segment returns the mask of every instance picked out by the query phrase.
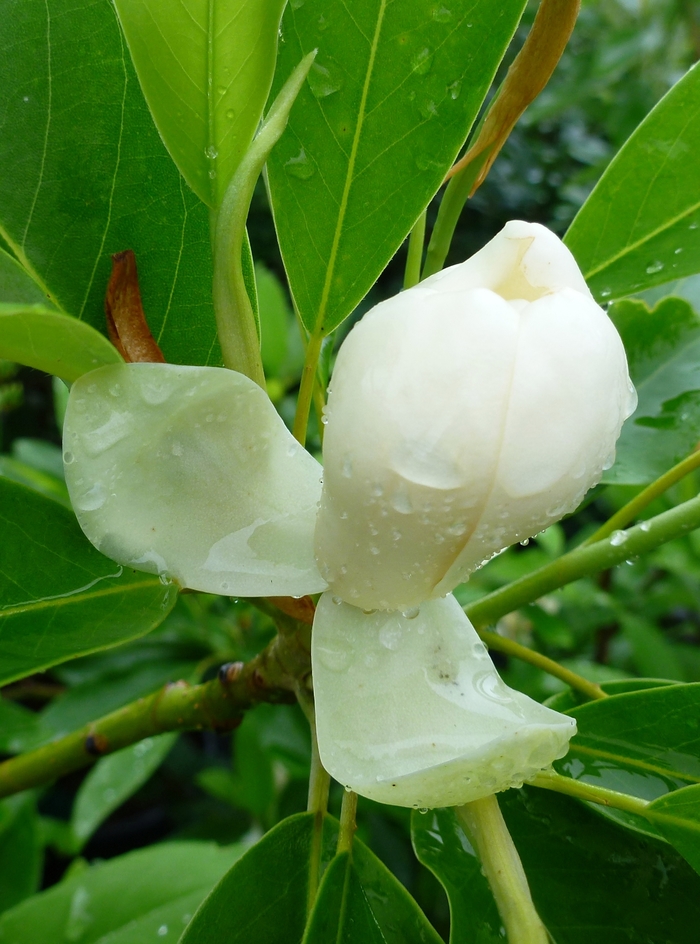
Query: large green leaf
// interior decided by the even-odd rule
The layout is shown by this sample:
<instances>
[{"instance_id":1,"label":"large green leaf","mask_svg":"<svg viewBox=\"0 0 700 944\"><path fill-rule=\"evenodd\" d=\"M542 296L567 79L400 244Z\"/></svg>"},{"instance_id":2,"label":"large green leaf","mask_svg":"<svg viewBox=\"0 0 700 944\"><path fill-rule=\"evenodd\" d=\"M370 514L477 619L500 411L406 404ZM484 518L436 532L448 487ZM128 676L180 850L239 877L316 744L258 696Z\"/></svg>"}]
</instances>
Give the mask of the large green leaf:
<instances>
[{"instance_id":1,"label":"large green leaf","mask_svg":"<svg viewBox=\"0 0 700 944\"><path fill-rule=\"evenodd\" d=\"M675 851L665 844L619 828L569 798L529 788L520 791L510 790L501 797L501 805L507 824L519 851L537 909L556 944L589 944L593 941L613 944L696 944L700 922L700 879Z\"/></svg>"},{"instance_id":2,"label":"large green leaf","mask_svg":"<svg viewBox=\"0 0 700 944\"><path fill-rule=\"evenodd\" d=\"M107 339L88 324L39 305L13 304L0 303L0 357L5 359L36 368L55 375L70 383L89 371L111 363L119 363L123 361L116 349Z\"/></svg>"},{"instance_id":3,"label":"large green leaf","mask_svg":"<svg viewBox=\"0 0 700 944\"><path fill-rule=\"evenodd\" d=\"M213 207L218 206L227 185L256 132L274 74L279 24L286 0L216 0L189 0L173 4L171 0L114 0L143 91L159 131L181 173L201 200Z\"/></svg>"},{"instance_id":4,"label":"large green leaf","mask_svg":"<svg viewBox=\"0 0 700 944\"><path fill-rule=\"evenodd\" d=\"M351 853L345 852L335 857L325 873L303 940L304 944L327 944L332 941L336 944L441 944L441 938L429 923L415 901L401 884L370 850L356 839Z\"/></svg>"},{"instance_id":5,"label":"large green leaf","mask_svg":"<svg viewBox=\"0 0 700 944\"><path fill-rule=\"evenodd\" d=\"M81 786L76 797L71 819L71 828L76 844L76 848L80 848L106 818L145 783L161 764L177 739L177 734L169 733L157 737L147 738L125 749L100 759L90 771Z\"/></svg>"},{"instance_id":6,"label":"large green leaf","mask_svg":"<svg viewBox=\"0 0 700 944\"><path fill-rule=\"evenodd\" d=\"M378 0L306 0L289 4L283 19L283 37L273 91L278 90L302 57L316 47L319 51L307 82L291 112L288 128L268 161L270 193L279 240L294 300L308 330L328 331L341 322L368 291L432 197L467 135L522 13L523 0L505 0L495 5L487 0L458 0L447 5L429 0L407 3Z\"/></svg>"},{"instance_id":7,"label":"large green leaf","mask_svg":"<svg viewBox=\"0 0 700 944\"><path fill-rule=\"evenodd\" d=\"M197 905L225 871L239 858L243 850L240 845L222 849L211 843L179 842L161 844L96 865L21 903L0 918L0 943L5 944L76 944L94 944L117 941L138 944L143 927L156 922L150 940L175 942ZM116 932L123 930L127 936L119 937ZM165 925L164 934L158 930Z\"/></svg>"},{"instance_id":8,"label":"large green leaf","mask_svg":"<svg viewBox=\"0 0 700 944\"><path fill-rule=\"evenodd\" d=\"M700 683L683 685L672 685L616 695L567 710L577 719L578 733L571 741L568 755L554 765L559 771L579 780L633 795L646 800L654 800L686 785L700 783ZM601 807L603 814L654 835L655 826L631 814Z\"/></svg>"},{"instance_id":9,"label":"large green leaf","mask_svg":"<svg viewBox=\"0 0 700 944\"><path fill-rule=\"evenodd\" d=\"M22 303L30 305L39 304L49 304L47 297L41 289L16 260L0 248L0 302Z\"/></svg>"},{"instance_id":10,"label":"large green leaf","mask_svg":"<svg viewBox=\"0 0 700 944\"><path fill-rule=\"evenodd\" d=\"M700 438L700 319L686 300L670 297L660 301L652 311L642 301L626 299L613 305L610 314L618 329L625 345L632 379L637 389L639 400L635 413L626 421L616 447L616 463L604 475L603 482L619 484L645 484L654 480L692 451Z\"/></svg>"},{"instance_id":11,"label":"large green leaf","mask_svg":"<svg viewBox=\"0 0 700 944\"><path fill-rule=\"evenodd\" d=\"M207 898L182 937L181 944L289 944L300 944L305 929L310 858L314 825L314 814L295 814L284 820L268 833L238 861ZM324 829L325 859L329 858L336 831L329 822Z\"/></svg>"},{"instance_id":12,"label":"large green leaf","mask_svg":"<svg viewBox=\"0 0 700 944\"><path fill-rule=\"evenodd\" d=\"M502 944L505 932L488 882L481 869L481 864L471 843L450 809L430 810L426 815L414 810L411 821L412 842L417 858L436 875L447 893L450 910L450 944L475 941L479 944Z\"/></svg>"},{"instance_id":13,"label":"large green leaf","mask_svg":"<svg viewBox=\"0 0 700 944\"><path fill-rule=\"evenodd\" d=\"M104 328L103 298L110 271L110 254L130 248L136 252L145 311L157 341L170 362L219 363L211 296L211 260L208 211L184 184L159 138L143 98L110 0L47 0L41 3L7 0L0 21L0 193L0 233L45 293L64 311L100 329Z\"/></svg>"},{"instance_id":14,"label":"large green leaf","mask_svg":"<svg viewBox=\"0 0 700 944\"><path fill-rule=\"evenodd\" d=\"M158 577L129 571L106 558L93 548L81 532L72 513L52 500L0 477L0 685L68 659L144 635L161 622L174 605L177 597L177 586L163 583Z\"/></svg>"},{"instance_id":15,"label":"large green leaf","mask_svg":"<svg viewBox=\"0 0 700 944\"><path fill-rule=\"evenodd\" d=\"M3 801L0 805L0 913L12 907L36 891L40 884L43 856L39 837L34 798L31 794L24 794Z\"/></svg>"},{"instance_id":16,"label":"large green leaf","mask_svg":"<svg viewBox=\"0 0 700 944\"><path fill-rule=\"evenodd\" d=\"M700 176L696 157L700 148L700 68L694 67L667 94L633 134L610 165L571 225L565 240L575 256L591 289L598 299L617 298L678 278L700 272Z\"/></svg>"},{"instance_id":17,"label":"large green leaf","mask_svg":"<svg viewBox=\"0 0 700 944\"><path fill-rule=\"evenodd\" d=\"M650 805L649 812L652 820L659 830L700 874L700 785L694 785L659 798Z\"/></svg>"}]
</instances>

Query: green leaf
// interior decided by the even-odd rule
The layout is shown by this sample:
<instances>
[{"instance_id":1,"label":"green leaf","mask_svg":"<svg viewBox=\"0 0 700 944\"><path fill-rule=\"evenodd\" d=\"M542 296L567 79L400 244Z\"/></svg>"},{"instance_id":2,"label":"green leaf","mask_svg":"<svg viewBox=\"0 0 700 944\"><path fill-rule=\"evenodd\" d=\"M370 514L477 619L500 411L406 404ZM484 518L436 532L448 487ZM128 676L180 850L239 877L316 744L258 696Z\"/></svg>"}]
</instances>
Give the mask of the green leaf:
<instances>
[{"instance_id":1,"label":"green leaf","mask_svg":"<svg viewBox=\"0 0 700 944\"><path fill-rule=\"evenodd\" d=\"M269 832L241 858L215 888L197 913L181 940L181 944L289 944L300 944L306 923L309 864L315 815L303 813L285 819ZM329 821L324 829L325 860L330 857L336 829Z\"/></svg>"},{"instance_id":2,"label":"green leaf","mask_svg":"<svg viewBox=\"0 0 700 944\"><path fill-rule=\"evenodd\" d=\"M72 513L55 502L10 481L0 478L0 685L66 660L144 635L161 622L178 599L176 585L161 583L158 577L125 570L96 551L82 534Z\"/></svg>"},{"instance_id":3,"label":"green leaf","mask_svg":"<svg viewBox=\"0 0 700 944\"><path fill-rule=\"evenodd\" d=\"M122 358L112 344L90 325L42 306L0 303L0 357L53 374L70 383L85 373L107 364L122 362Z\"/></svg>"},{"instance_id":4,"label":"green leaf","mask_svg":"<svg viewBox=\"0 0 700 944\"><path fill-rule=\"evenodd\" d=\"M12 907L37 891L41 878L43 857L38 833L37 820L33 796L25 794L3 801L0 805L0 913Z\"/></svg>"},{"instance_id":5,"label":"green leaf","mask_svg":"<svg viewBox=\"0 0 700 944\"><path fill-rule=\"evenodd\" d=\"M162 909L173 906L173 926L182 931L184 914L192 915L197 904L244 850L240 845L221 849L212 843L179 842L162 844L128 854L94 866L23 902L0 917L0 943L5 944L43 944L65 942L84 944L102 944L105 937L112 944L111 935L121 929L128 933L154 918L161 922L152 934L151 941L159 941L158 928L164 923ZM135 944L140 937L113 938ZM164 939L177 942L177 934Z\"/></svg>"},{"instance_id":6,"label":"green leaf","mask_svg":"<svg viewBox=\"0 0 700 944\"><path fill-rule=\"evenodd\" d=\"M526 787L522 791L510 790L499 798L506 822L520 854L537 910L557 944L590 944L593 940L606 944L696 944L700 922L700 879L675 851L665 844L619 828L616 824L607 822L573 799Z\"/></svg>"},{"instance_id":7,"label":"green leaf","mask_svg":"<svg viewBox=\"0 0 700 944\"><path fill-rule=\"evenodd\" d=\"M328 333L352 311L390 260L437 189L467 135L522 13L523 0L504 0L496 6L486 0L459 0L446 6L438 2L390 3L385 0L355 0L351 6L341 0L309 0L288 5L282 24L284 43L280 48L273 95L305 54L318 47L317 59L291 113L289 126L268 161L270 194L278 235L294 301L308 330Z\"/></svg>"},{"instance_id":8,"label":"green leaf","mask_svg":"<svg viewBox=\"0 0 700 944\"><path fill-rule=\"evenodd\" d=\"M475 851L451 810L431 810L425 815L414 810L411 820L412 843L417 857L439 880L447 893L450 909L450 944L475 941L479 944L502 944L505 933L496 904Z\"/></svg>"},{"instance_id":9,"label":"green leaf","mask_svg":"<svg viewBox=\"0 0 700 944\"><path fill-rule=\"evenodd\" d=\"M657 478L692 451L700 438L700 319L686 300L670 297L660 301L651 312L644 302L636 300L622 300L611 307L610 314L625 344L632 379L637 389L639 400L635 413L626 421L616 447L616 463L602 478L607 484L647 484Z\"/></svg>"},{"instance_id":10,"label":"green leaf","mask_svg":"<svg viewBox=\"0 0 700 944\"><path fill-rule=\"evenodd\" d=\"M635 678L629 679L625 678L612 681L603 681L599 685L608 695L621 694L678 684L674 681L657 678ZM583 694L567 689L548 698L545 703L549 707L557 711L566 712L583 704L588 704L589 700Z\"/></svg>"},{"instance_id":11,"label":"green leaf","mask_svg":"<svg viewBox=\"0 0 700 944\"><path fill-rule=\"evenodd\" d=\"M110 254L130 248L136 253L144 308L153 334L170 362L220 364L211 297L211 258L208 211L183 182L161 141L142 96L112 4L106 0L48 0L44 4L9 0L0 19L0 126L5 130L0 140L0 232L28 273L57 307L103 331L105 324L103 299L111 269Z\"/></svg>"},{"instance_id":12,"label":"green leaf","mask_svg":"<svg viewBox=\"0 0 700 944\"><path fill-rule=\"evenodd\" d=\"M125 749L103 758L92 768L81 785L75 800L71 820L71 826L77 850L82 846L105 819L148 780L164 760L177 738L177 734L169 733L143 740Z\"/></svg>"},{"instance_id":13,"label":"green leaf","mask_svg":"<svg viewBox=\"0 0 700 944\"><path fill-rule=\"evenodd\" d=\"M700 683L672 685L616 695L567 710L577 719L578 732L570 743L569 753L554 765L559 772L580 780L648 800L652 800L690 784L700 783ZM656 836L655 827L639 817L622 811L601 807L599 813Z\"/></svg>"},{"instance_id":14,"label":"green leaf","mask_svg":"<svg viewBox=\"0 0 700 944\"><path fill-rule=\"evenodd\" d=\"M37 714L5 698L0 698L0 753L7 754L20 753L24 739L36 730Z\"/></svg>"},{"instance_id":15,"label":"green leaf","mask_svg":"<svg viewBox=\"0 0 700 944\"><path fill-rule=\"evenodd\" d=\"M279 25L286 0L217 0L217 4L196 0L175 4L168 0L114 0L143 91L162 138L184 178L202 201L212 207L219 206L227 185L256 132L271 85L275 64Z\"/></svg>"},{"instance_id":16,"label":"green leaf","mask_svg":"<svg viewBox=\"0 0 700 944\"><path fill-rule=\"evenodd\" d=\"M42 304L46 306L49 302L46 296L39 286L34 282L17 261L0 248L0 302L7 303L20 303L28 305Z\"/></svg>"},{"instance_id":17,"label":"green leaf","mask_svg":"<svg viewBox=\"0 0 700 944\"><path fill-rule=\"evenodd\" d=\"M694 785L660 798L652 803L648 811L658 829L692 866L700 874L700 785Z\"/></svg>"},{"instance_id":18,"label":"green leaf","mask_svg":"<svg viewBox=\"0 0 700 944\"><path fill-rule=\"evenodd\" d=\"M12 457L0 455L0 476L25 486L61 504L71 510L71 505L67 489L63 481L36 469Z\"/></svg>"},{"instance_id":19,"label":"green leaf","mask_svg":"<svg viewBox=\"0 0 700 944\"><path fill-rule=\"evenodd\" d=\"M279 377L288 354L290 327L294 328L293 317L285 291L274 273L261 264L256 262L255 271L257 283L261 337L261 354L266 377Z\"/></svg>"},{"instance_id":20,"label":"green leaf","mask_svg":"<svg viewBox=\"0 0 700 944\"><path fill-rule=\"evenodd\" d=\"M700 149L700 68L694 66L665 96L630 137L608 168L572 223L565 240L575 257L597 299L617 298L678 278L700 272L700 176L697 172L697 154Z\"/></svg>"},{"instance_id":21,"label":"green leaf","mask_svg":"<svg viewBox=\"0 0 700 944\"><path fill-rule=\"evenodd\" d=\"M324 875L302 944L327 944L332 941L338 944L441 944L441 938L429 923L415 901L403 886L369 849L356 839L351 853L345 852L335 857Z\"/></svg>"}]
</instances>

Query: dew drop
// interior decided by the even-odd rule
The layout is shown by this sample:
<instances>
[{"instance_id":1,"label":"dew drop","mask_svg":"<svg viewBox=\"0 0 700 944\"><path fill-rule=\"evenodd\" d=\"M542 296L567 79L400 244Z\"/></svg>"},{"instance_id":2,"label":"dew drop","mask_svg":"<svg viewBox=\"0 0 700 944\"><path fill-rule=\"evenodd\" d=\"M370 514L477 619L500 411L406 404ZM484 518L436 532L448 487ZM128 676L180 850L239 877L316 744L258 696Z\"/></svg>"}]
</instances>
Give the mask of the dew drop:
<instances>
[{"instance_id":1,"label":"dew drop","mask_svg":"<svg viewBox=\"0 0 700 944\"><path fill-rule=\"evenodd\" d=\"M384 493L383 487L377 483L371 487L371 495L374 497L381 497Z\"/></svg>"},{"instance_id":2,"label":"dew drop","mask_svg":"<svg viewBox=\"0 0 700 944\"><path fill-rule=\"evenodd\" d=\"M380 551L379 548L375 545L370 545L369 549L371 554L375 556L379 555Z\"/></svg>"},{"instance_id":3,"label":"dew drop","mask_svg":"<svg viewBox=\"0 0 700 944\"><path fill-rule=\"evenodd\" d=\"M158 928L157 935L162 937L168 934L168 926L166 925L162 925Z\"/></svg>"},{"instance_id":4,"label":"dew drop","mask_svg":"<svg viewBox=\"0 0 700 944\"><path fill-rule=\"evenodd\" d=\"M211 180L215 179L217 175L217 173L215 169L211 169L208 171L208 175Z\"/></svg>"},{"instance_id":5,"label":"dew drop","mask_svg":"<svg viewBox=\"0 0 700 944\"><path fill-rule=\"evenodd\" d=\"M433 52L427 47L419 51L412 59L412 70L419 75L425 75L430 71L433 61Z\"/></svg>"},{"instance_id":6,"label":"dew drop","mask_svg":"<svg viewBox=\"0 0 700 944\"><path fill-rule=\"evenodd\" d=\"M397 490L392 497L391 503L394 510L401 514L409 514L413 511L413 507L406 491L401 490Z\"/></svg>"},{"instance_id":7,"label":"dew drop","mask_svg":"<svg viewBox=\"0 0 700 944\"><path fill-rule=\"evenodd\" d=\"M334 595L331 599L333 604L337 605L341 605L344 601L338 596Z\"/></svg>"},{"instance_id":8,"label":"dew drop","mask_svg":"<svg viewBox=\"0 0 700 944\"><path fill-rule=\"evenodd\" d=\"M611 294L611 289L609 288L605 288L600 291L600 297L602 298L606 298L610 296Z\"/></svg>"},{"instance_id":9,"label":"dew drop","mask_svg":"<svg viewBox=\"0 0 700 944\"><path fill-rule=\"evenodd\" d=\"M640 525L640 530L644 532L648 532L651 528L651 522L649 521L643 521Z\"/></svg>"},{"instance_id":10,"label":"dew drop","mask_svg":"<svg viewBox=\"0 0 700 944\"><path fill-rule=\"evenodd\" d=\"M211 145L206 148L205 153L206 157L211 160L215 160L218 156L218 151L215 146Z\"/></svg>"},{"instance_id":11,"label":"dew drop","mask_svg":"<svg viewBox=\"0 0 700 944\"><path fill-rule=\"evenodd\" d=\"M645 270L647 274L654 274L659 272L664 269L664 263L657 260L647 266Z\"/></svg>"},{"instance_id":12,"label":"dew drop","mask_svg":"<svg viewBox=\"0 0 700 944\"><path fill-rule=\"evenodd\" d=\"M462 86L462 80L456 80L447 87L447 91L448 91L452 100L456 100L459 96L461 92Z\"/></svg>"},{"instance_id":13,"label":"dew drop","mask_svg":"<svg viewBox=\"0 0 700 944\"><path fill-rule=\"evenodd\" d=\"M698 227L698 222L694 222L689 225L689 230L696 230Z\"/></svg>"},{"instance_id":14,"label":"dew drop","mask_svg":"<svg viewBox=\"0 0 700 944\"><path fill-rule=\"evenodd\" d=\"M610 544L615 547L623 545L626 541L628 536L624 530L615 530L611 535L609 541Z\"/></svg>"},{"instance_id":15,"label":"dew drop","mask_svg":"<svg viewBox=\"0 0 700 944\"><path fill-rule=\"evenodd\" d=\"M325 66L315 61L312 65L307 78L311 91L315 98L320 99L325 98L339 91L343 84L342 78L339 67L331 61L327 60Z\"/></svg>"},{"instance_id":16,"label":"dew drop","mask_svg":"<svg viewBox=\"0 0 700 944\"><path fill-rule=\"evenodd\" d=\"M284 165L287 173L294 177L305 180L313 176L315 172L315 168L311 163L308 158L303 147L302 147L298 155L289 159Z\"/></svg>"},{"instance_id":17,"label":"dew drop","mask_svg":"<svg viewBox=\"0 0 700 944\"><path fill-rule=\"evenodd\" d=\"M420 614L420 606L414 606L402 611L402 615L405 619L410 620L417 618Z\"/></svg>"},{"instance_id":18,"label":"dew drop","mask_svg":"<svg viewBox=\"0 0 700 944\"><path fill-rule=\"evenodd\" d=\"M226 111L226 115L227 119L232 120L235 118L235 110L233 109L229 109Z\"/></svg>"},{"instance_id":19,"label":"dew drop","mask_svg":"<svg viewBox=\"0 0 700 944\"><path fill-rule=\"evenodd\" d=\"M76 499L76 504L79 510L88 512L98 510L105 503L107 496L105 489L101 482L96 482L91 488L86 491Z\"/></svg>"},{"instance_id":20,"label":"dew drop","mask_svg":"<svg viewBox=\"0 0 700 944\"><path fill-rule=\"evenodd\" d=\"M525 538L519 542L521 546L525 547L529 545L530 541L530 538Z\"/></svg>"},{"instance_id":21,"label":"dew drop","mask_svg":"<svg viewBox=\"0 0 700 944\"><path fill-rule=\"evenodd\" d=\"M74 463L75 457L73 453L69 451L65 451L63 455L64 464L68 465Z\"/></svg>"},{"instance_id":22,"label":"dew drop","mask_svg":"<svg viewBox=\"0 0 700 944\"><path fill-rule=\"evenodd\" d=\"M679 247L674 250L674 254L678 255L679 254L683 252L683 247Z\"/></svg>"},{"instance_id":23,"label":"dew drop","mask_svg":"<svg viewBox=\"0 0 700 944\"><path fill-rule=\"evenodd\" d=\"M321 15L317 21L317 26L320 31L324 31L328 28L329 24L325 17L326 16Z\"/></svg>"},{"instance_id":24,"label":"dew drop","mask_svg":"<svg viewBox=\"0 0 700 944\"><path fill-rule=\"evenodd\" d=\"M450 22L453 18L452 12L444 6L433 8L432 18L437 22L444 23Z\"/></svg>"}]
</instances>

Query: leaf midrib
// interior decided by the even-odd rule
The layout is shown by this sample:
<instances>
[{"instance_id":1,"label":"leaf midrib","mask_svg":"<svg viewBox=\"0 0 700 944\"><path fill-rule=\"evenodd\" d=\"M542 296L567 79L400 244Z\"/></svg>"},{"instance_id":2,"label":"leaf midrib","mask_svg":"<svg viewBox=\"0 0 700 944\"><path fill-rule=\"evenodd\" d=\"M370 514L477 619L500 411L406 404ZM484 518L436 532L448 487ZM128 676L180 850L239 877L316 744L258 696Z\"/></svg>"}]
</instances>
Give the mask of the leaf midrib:
<instances>
[{"instance_id":1,"label":"leaf midrib","mask_svg":"<svg viewBox=\"0 0 700 944\"><path fill-rule=\"evenodd\" d=\"M29 604L8 605L0 610L0 626L4 618L32 613L51 608L74 605L115 595L152 588L160 584L160 578L154 578L150 580L146 579L136 582L104 588L89 593L71 592L64 596L59 595L35 601ZM114 575L105 575L103 579L114 578Z\"/></svg>"},{"instance_id":2,"label":"leaf midrib","mask_svg":"<svg viewBox=\"0 0 700 944\"><path fill-rule=\"evenodd\" d=\"M326 312L337 255L353 179L356 159L363 127L368 96L382 26L388 0L381 0L375 30L370 48L370 53L362 93L356 126L348 162L348 166L331 247L323 288L314 330L314 335L321 333L324 325Z\"/></svg>"}]
</instances>

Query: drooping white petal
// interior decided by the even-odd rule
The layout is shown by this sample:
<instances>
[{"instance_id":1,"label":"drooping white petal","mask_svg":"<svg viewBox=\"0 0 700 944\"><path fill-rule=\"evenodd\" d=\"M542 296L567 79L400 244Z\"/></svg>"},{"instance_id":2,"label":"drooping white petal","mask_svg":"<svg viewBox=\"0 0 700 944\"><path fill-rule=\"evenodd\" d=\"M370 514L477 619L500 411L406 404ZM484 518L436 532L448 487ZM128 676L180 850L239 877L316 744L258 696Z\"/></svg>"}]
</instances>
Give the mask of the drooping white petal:
<instances>
[{"instance_id":1,"label":"drooping white petal","mask_svg":"<svg viewBox=\"0 0 700 944\"><path fill-rule=\"evenodd\" d=\"M64 459L67 484L79 522L90 541L106 555L127 566L172 577L185 587L228 595L298 595L322 591L325 587L313 557L313 532L320 491L321 466L293 439L262 389L247 377L225 369L153 364L112 365L85 375L72 386L64 429Z\"/></svg>"},{"instance_id":2,"label":"drooping white petal","mask_svg":"<svg viewBox=\"0 0 700 944\"><path fill-rule=\"evenodd\" d=\"M334 594L362 608L405 609L448 592L490 556L517 540L534 535L575 507L614 457L614 445L625 417L634 409L623 344L605 312L595 304L569 250L543 226L513 221L474 257L373 308L351 332L339 352L329 394L324 452L324 486L316 534L317 558Z\"/></svg>"},{"instance_id":3,"label":"drooping white petal","mask_svg":"<svg viewBox=\"0 0 700 944\"><path fill-rule=\"evenodd\" d=\"M427 808L460 805L522 783L566 753L576 722L507 687L499 678L484 646L453 596L424 603L416 613L377 612L370 614L333 599L329 591L319 601L311 641L318 741L322 764L336 780L368 798L397 805Z\"/></svg>"}]
</instances>

